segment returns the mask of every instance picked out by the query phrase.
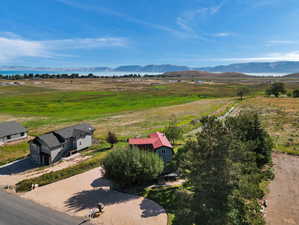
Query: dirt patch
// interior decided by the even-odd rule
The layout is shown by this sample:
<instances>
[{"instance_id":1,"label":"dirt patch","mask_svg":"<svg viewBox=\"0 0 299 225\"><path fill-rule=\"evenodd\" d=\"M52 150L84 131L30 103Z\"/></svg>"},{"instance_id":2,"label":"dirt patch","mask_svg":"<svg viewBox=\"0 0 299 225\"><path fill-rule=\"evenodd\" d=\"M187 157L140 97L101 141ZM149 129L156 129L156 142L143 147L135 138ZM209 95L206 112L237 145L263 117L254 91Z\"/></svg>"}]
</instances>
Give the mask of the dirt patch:
<instances>
[{"instance_id":1,"label":"dirt patch","mask_svg":"<svg viewBox=\"0 0 299 225\"><path fill-rule=\"evenodd\" d=\"M104 213L98 218L91 221L97 224L114 225L167 225L167 216L163 208L154 202L150 200L138 196L121 193L116 191L110 190L110 182L102 178L102 174L99 168L96 168L85 173L45 186L38 188L33 191L24 194L23 197L31 200L59 211L68 213L70 215L82 217L87 215L90 211L90 209L94 208L99 201L105 204L105 208Z\"/></svg>"},{"instance_id":2,"label":"dirt patch","mask_svg":"<svg viewBox=\"0 0 299 225\"><path fill-rule=\"evenodd\" d=\"M270 192L267 197L269 205L266 211L266 220L268 225L294 225L299 224L299 161L299 157L283 154L273 153L273 159L276 177L269 187Z\"/></svg>"}]
</instances>

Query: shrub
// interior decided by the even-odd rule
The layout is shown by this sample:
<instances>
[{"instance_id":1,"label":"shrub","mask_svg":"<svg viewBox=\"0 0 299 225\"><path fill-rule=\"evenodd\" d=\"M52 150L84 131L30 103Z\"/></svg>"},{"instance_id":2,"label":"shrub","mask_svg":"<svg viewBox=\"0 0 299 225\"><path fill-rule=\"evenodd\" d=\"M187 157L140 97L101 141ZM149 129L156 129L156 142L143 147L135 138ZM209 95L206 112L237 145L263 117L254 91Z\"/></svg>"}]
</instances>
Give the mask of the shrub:
<instances>
[{"instance_id":1,"label":"shrub","mask_svg":"<svg viewBox=\"0 0 299 225\"><path fill-rule=\"evenodd\" d=\"M144 151L137 149L120 149L110 153L107 157L103 160L102 165L105 170L106 177L112 180L116 183L122 187L135 185L138 184L143 184L147 182L151 181L157 178L162 172L164 168L164 163L160 157L156 153Z\"/></svg>"},{"instance_id":2,"label":"shrub","mask_svg":"<svg viewBox=\"0 0 299 225\"><path fill-rule=\"evenodd\" d=\"M107 136L106 139L107 143L111 144L111 148L114 147L112 146L118 142L117 136L113 133L109 131Z\"/></svg>"},{"instance_id":3,"label":"shrub","mask_svg":"<svg viewBox=\"0 0 299 225\"><path fill-rule=\"evenodd\" d=\"M243 100L244 96L248 94L250 91L247 87L241 87L243 88L239 88L237 91L237 96L240 97L240 100Z\"/></svg>"},{"instance_id":4,"label":"shrub","mask_svg":"<svg viewBox=\"0 0 299 225\"><path fill-rule=\"evenodd\" d=\"M297 89L293 91L293 96L294 98L298 98L299 96L299 89Z\"/></svg>"}]
</instances>

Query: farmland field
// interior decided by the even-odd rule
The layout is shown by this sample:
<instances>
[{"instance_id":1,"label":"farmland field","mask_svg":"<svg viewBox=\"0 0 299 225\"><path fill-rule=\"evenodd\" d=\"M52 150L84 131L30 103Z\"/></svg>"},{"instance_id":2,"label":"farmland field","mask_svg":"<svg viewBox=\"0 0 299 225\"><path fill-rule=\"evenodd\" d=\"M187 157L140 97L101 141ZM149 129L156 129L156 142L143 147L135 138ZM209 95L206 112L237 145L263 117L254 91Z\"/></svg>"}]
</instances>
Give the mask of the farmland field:
<instances>
[{"instance_id":1,"label":"farmland field","mask_svg":"<svg viewBox=\"0 0 299 225\"><path fill-rule=\"evenodd\" d=\"M6 117L13 118L21 122L27 127L33 129L38 132L38 127L55 125L63 123L72 123L81 121L92 120L118 114L125 112L132 112L165 106L177 105L204 99L233 96L235 92L235 87L229 86L219 87L221 86L202 86L187 84L169 84L167 85L157 85L145 87L141 90L108 91L88 90L88 84L86 91L80 90L59 90L46 87L27 86L5 87L0 87L1 99L0 98L0 121L6 119L1 119Z\"/></svg>"},{"instance_id":2,"label":"farmland field","mask_svg":"<svg viewBox=\"0 0 299 225\"><path fill-rule=\"evenodd\" d=\"M115 132L120 139L124 140L129 137L136 136L145 135L151 132L163 129L171 118L176 117L179 124L187 130L192 128L191 121L210 114L224 112L229 107L236 102L234 97L237 86L233 85L198 85L187 83L170 84L166 82L156 82L152 85L146 82L141 85L129 81L112 83L108 85L109 89L96 88L108 82L101 83L97 80L83 81L79 89L79 84L74 81L74 88L70 90L70 84L68 80L56 81L58 88L56 89L53 81L26 81L25 85L0 87L1 98L0 99L0 122L11 120L15 120L27 127L31 136L38 135L55 129L82 122L87 122L93 125L96 129L95 137L103 139L109 130ZM28 155L28 144L24 142L16 145L0 147L0 163L9 162ZM122 90L117 90L118 86L127 87ZM65 90L61 83L65 83ZM130 86L135 85L135 90Z\"/></svg>"}]
</instances>

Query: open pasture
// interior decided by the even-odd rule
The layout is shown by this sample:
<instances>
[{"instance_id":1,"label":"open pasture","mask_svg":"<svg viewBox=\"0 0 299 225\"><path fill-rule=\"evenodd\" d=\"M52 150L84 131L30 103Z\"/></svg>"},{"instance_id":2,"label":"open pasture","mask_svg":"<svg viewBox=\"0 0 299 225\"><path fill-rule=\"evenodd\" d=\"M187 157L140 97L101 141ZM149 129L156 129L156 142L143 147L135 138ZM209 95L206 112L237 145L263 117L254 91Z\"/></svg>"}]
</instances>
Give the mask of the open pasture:
<instances>
[{"instance_id":1,"label":"open pasture","mask_svg":"<svg viewBox=\"0 0 299 225\"><path fill-rule=\"evenodd\" d=\"M299 98L275 98L257 97L249 100L244 104L242 104L241 109L254 109L258 111L262 119L264 125L272 137L273 141L275 145L274 148L276 150L292 154L296 154L299 155L299 132L298 134L299 126Z\"/></svg>"}]
</instances>

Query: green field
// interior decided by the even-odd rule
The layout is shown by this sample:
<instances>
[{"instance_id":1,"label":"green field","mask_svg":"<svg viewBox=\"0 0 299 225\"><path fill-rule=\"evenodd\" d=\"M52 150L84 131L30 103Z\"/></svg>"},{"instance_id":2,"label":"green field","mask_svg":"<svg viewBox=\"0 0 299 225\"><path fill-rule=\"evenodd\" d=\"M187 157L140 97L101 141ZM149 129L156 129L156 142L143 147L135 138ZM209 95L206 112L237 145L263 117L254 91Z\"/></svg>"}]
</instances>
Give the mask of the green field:
<instances>
[{"instance_id":1,"label":"green field","mask_svg":"<svg viewBox=\"0 0 299 225\"><path fill-rule=\"evenodd\" d=\"M98 118L107 115L127 111L132 111L150 108L185 103L200 99L201 97L195 93L177 94L176 93L169 95L163 91L117 92L78 91L49 91L39 92L32 88L32 92L27 93L28 87L13 88L18 94L24 90L24 94L10 95L12 91L11 89L5 89L8 93L0 98L0 113L18 116L36 117L41 119L26 121L25 126L34 127L49 123L56 123L77 121Z\"/></svg>"},{"instance_id":2,"label":"green field","mask_svg":"<svg viewBox=\"0 0 299 225\"><path fill-rule=\"evenodd\" d=\"M85 121L90 123L97 128L96 136L103 139L109 129L119 134L119 138L126 138L130 136L143 135L153 131L161 130L167 123L172 114L176 114L181 125L188 127L191 120L214 112L230 103L231 99L218 99L217 97L233 96L236 86L213 86L207 85L203 86L188 84L169 84L150 86L137 90L111 91L92 91L87 88L88 91L82 90L57 90L45 87L27 86L20 86L0 87L0 121L13 120L20 122L29 129L29 135L38 135L71 124ZM7 163L26 156L29 152L28 148L28 144L26 142L15 145L4 146L0 148L0 164ZM201 105L197 103L193 105L189 105L184 108L180 107L181 104L194 102L199 100L203 100ZM171 108L159 108L164 106L174 106ZM122 115L121 119L114 118Z\"/></svg>"},{"instance_id":3,"label":"green field","mask_svg":"<svg viewBox=\"0 0 299 225\"><path fill-rule=\"evenodd\" d=\"M1 146L0 149L0 166L13 161L23 158L29 154L29 147L27 143L28 142L24 142L13 145Z\"/></svg>"}]
</instances>

